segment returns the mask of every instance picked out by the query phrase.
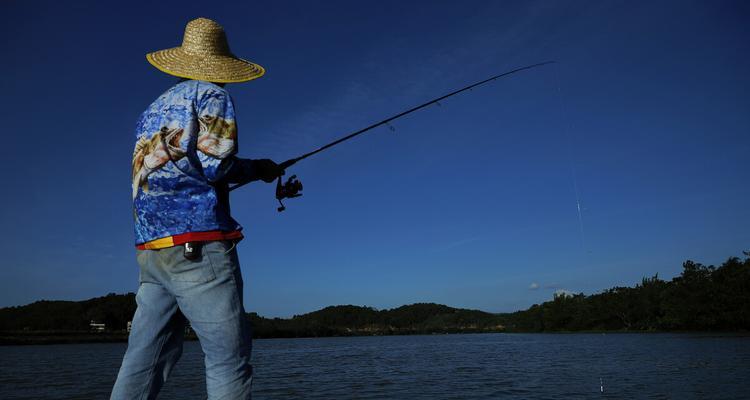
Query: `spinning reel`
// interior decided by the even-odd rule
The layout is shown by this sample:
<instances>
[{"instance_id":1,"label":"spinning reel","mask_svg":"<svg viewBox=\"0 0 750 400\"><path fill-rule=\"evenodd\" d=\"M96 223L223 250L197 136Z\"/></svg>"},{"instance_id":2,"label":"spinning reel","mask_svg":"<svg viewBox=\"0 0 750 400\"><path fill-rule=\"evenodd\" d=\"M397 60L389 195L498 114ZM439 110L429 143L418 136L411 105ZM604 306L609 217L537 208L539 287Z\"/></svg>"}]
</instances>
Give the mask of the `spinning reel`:
<instances>
[{"instance_id":1,"label":"spinning reel","mask_svg":"<svg viewBox=\"0 0 750 400\"><path fill-rule=\"evenodd\" d=\"M288 198L294 198L302 196L302 193L300 193L303 189L302 183L298 180L296 175L292 175L282 185L282 178L280 175L277 180L276 193L276 198L281 206L277 208L278 213L284 211L286 208L282 201L283 199Z\"/></svg>"}]
</instances>

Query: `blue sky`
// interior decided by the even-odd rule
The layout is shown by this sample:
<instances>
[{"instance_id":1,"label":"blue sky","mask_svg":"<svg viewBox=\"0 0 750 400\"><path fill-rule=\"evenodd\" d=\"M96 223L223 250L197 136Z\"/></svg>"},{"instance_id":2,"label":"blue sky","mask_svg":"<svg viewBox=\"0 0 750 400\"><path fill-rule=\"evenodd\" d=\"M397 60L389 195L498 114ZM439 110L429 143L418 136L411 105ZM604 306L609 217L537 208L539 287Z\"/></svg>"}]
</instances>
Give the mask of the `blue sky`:
<instances>
[{"instance_id":1,"label":"blue sky","mask_svg":"<svg viewBox=\"0 0 750 400\"><path fill-rule=\"evenodd\" d=\"M750 248L750 160L750 9L746 2L546 2L235 2L196 2L118 3L90 2L64 5L53 2L3 2L2 53L3 95L0 100L4 126L2 219L0 306L20 305L41 299L78 299L137 290L129 179L135 122L144 107L176 81L147 64L144 53L178 45L186 22L203 15L224 25L234 53L263 65L268 73L260 80L228 86L237 107L241 157L283 160L302 154L349 132L470 83L516 67L552 59L559 63L516 74L396 121L394 133L385 127L300 163L291 170L305 183L304 197L288 201L286 213L277 214L272 185L257 183L233 193L232 208L247 237L239 246L246 286L245 307L266 316L291 316L335 304L353 304L387 308L415 302L434 302L495 312L516 310L550 299L554 290L594 293L613 286L634 284L644 276L674 277L686 259L713 265ZM577 197L583 210L579 223Z\"/></svg>"}]
</instances>

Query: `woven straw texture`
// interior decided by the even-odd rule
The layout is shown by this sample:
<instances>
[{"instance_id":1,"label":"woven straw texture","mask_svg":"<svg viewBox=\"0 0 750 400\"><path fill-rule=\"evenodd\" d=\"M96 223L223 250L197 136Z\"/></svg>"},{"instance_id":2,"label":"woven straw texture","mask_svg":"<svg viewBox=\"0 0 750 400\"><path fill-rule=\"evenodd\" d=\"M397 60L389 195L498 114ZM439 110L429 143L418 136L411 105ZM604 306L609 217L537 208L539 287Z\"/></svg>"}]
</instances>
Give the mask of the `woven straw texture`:
<instances>
[{"instance_id":1,"label":"woven straw texture","mask_svg":"<svg viewBox=\"0 0 750 400\"><path fill-rule=\"evenodd\" d=\"M243 59L238 58L231 53L225 33L222 27L216 22L206 18L199 18L188 22L186 27L182 45L178 47L153 52L146 55L147 60L158 69L168 74L180 77L221 83L244 82L261 77L265 72L264 68L259 65Z\"/></svg>"}]
</instances>

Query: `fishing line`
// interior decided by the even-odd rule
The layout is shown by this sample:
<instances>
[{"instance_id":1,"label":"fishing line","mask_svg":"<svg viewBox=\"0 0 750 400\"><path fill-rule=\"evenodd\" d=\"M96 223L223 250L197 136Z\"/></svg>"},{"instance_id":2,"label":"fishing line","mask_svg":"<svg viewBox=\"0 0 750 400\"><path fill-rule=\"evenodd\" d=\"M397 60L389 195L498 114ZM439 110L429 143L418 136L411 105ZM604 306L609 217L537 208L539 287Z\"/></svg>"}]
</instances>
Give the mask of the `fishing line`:
<instances>
[{"instance_id":1,"label":"fishing line","mask_svg":"<svg viewBox=\"0 0 750 400\"><path fill-rule=\"evenodd\" d=\"M571 169L574 189L575 193L577 212L581 241L581 245L584 251L586 251L586 244L582 213L580 197L578 186L576 171L574 166L571 160Z\"/></svg>"},{"instance_id":2,"label":"fishing line","mask_svg":"<svg viewBox=\"0 0 750 400\"><path fill-rule=\"evenodd\" d=\"M575 196L577 216L578 221L581 247L585 254L587 251L583 219L580 192L577 178L577 174L573 158L573 140L571 139L570 128L570 120L566 109L561 86L561 80L560 67L558 63L556 71L558 99L563 121L563 134L567 143L567 156L570 167Z\"/></svg>"},{"instance_id":3,"label":"fishing line","mask_svg":"<svg viewBox=\"0 0 750 400\"><path fill-rule=\"evenodd\" d=\"M575 195L577 216L581 243L581 247L584 253L584 257L588 253L586 243L583 219L580 193L575 165L573 155L574 142L570 134L571 126L570 119L566 109L564 96L562 91L560 67L558 63L556 70L558 96L563 122L563 134L567 143L567 156L570 167L573 186ZM605 388L602 371L599 371L599 393L604 396ZM604 337L604 341L608 340Z\"/></svg>"}]
</instances>

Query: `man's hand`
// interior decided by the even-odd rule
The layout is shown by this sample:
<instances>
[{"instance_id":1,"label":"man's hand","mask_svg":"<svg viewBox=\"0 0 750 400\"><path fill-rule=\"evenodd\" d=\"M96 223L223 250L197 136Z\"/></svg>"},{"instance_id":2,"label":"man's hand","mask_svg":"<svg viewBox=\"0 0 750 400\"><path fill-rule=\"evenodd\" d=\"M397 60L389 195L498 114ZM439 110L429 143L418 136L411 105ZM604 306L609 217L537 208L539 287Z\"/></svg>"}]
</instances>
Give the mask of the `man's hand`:
<instances>
[{"instance_id":1,"label":"man's hand","mask_svg":"<svg viewBox=\"0 0 750 400\"><path fill-rule=\"evenodd\" d=\"M283 175L285 171L281 167L280 165L269 159L258 159L253 161L253 166L259 179L263 180L265 182L270 183L274 181L278 177Z\"/></svg>"}]
</instances>

